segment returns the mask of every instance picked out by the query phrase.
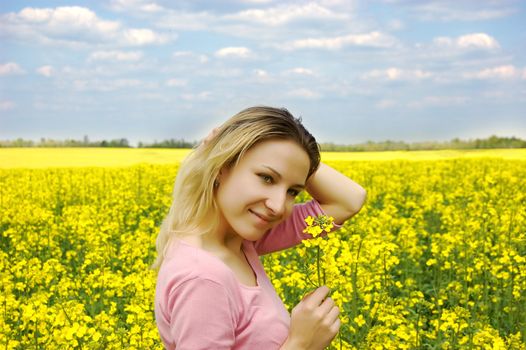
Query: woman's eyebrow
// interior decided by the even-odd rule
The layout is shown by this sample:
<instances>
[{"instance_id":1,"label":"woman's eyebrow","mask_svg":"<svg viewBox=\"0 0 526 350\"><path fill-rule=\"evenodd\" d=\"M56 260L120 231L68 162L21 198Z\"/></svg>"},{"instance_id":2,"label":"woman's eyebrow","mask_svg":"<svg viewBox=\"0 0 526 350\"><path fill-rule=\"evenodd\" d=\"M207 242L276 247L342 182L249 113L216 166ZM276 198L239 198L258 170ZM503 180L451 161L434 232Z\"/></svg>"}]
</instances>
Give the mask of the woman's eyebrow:
<instances>
[{"instance_id":1,"label":"woman's eyebrow","mask_svg":"<svg viewBox=\"0 0 526 350\"><path fill-rule=\"evenodd\" d=\"M272 172L280 179L282 178L282 175L277 171L271 167L267 165L263 165L264 167L268 169ZM303 189L305 188L305 184L297 184L292 186L295 187Z\"/></svg>"}]
</instances>

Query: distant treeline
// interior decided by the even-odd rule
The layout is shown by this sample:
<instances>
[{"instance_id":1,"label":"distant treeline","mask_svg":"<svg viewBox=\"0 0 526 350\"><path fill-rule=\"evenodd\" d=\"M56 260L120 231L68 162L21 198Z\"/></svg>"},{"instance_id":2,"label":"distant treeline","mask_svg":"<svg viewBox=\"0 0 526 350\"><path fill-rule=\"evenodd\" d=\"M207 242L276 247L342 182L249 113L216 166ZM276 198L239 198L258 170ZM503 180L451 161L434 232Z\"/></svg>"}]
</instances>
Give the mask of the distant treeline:
<instances>
[{"instance_id":1,"label":"distant treeline","mask_svg":"<svg viewBox=\"0 0 526 350\"><path fill-rule=\"evenodd\" d=\"M440 142L432 141L408 143L401 141L385 141L377 142L369 141L365 143L350 145L346 145L330 143L320 143L321 151L334 151L339 152L343 151L356 152L379 151L412 150L471 149L519 148L526 148L526 141L515 137L506 137L490 136L490 138L469 140L461 140L457 138L450 141ZM126 138L98 141L90 141L86 135L83 140L75 140L71 139L61 140L56 140L43 138L38 142L19 138L15 140L0 140L0 148L13 147L103 147L132 148ZM198 141L186 141L183 139L171 139L159 142L149 143L138 142L137 148L194 148L198 143Z\"/></svg>"},{"instance_id":2,"label":"distant treeline","mask_svg":"<svg viewBox=\"0 0 526 350\"><path fill-rule=\"evenodd\" d=\"M90 141L86 135L82 140L67 139L65 140L58 140L42 138L37 142L20 138L13 140L0 140L0 148L15 147L46 147L50 148L77 147L101 147L124 148L132 148L127 139L125 138L109 140L95 141ZM192 142L181 139L180 140L172 139L149 144L147 143L139 142L137 148L193 148L197 143L196 141Z\"/></svg>"},{"instance_id":3,"label":"distant treeline","mask_svg":"<svg viewBox=\"0 0 526 350\"><path fill-rule=\"evenodd\" d=\"M419 150L432 150L455 149L485 149L508 148L526 148L526 141L515 137L505 137L491 136L485 139L463 140L456 138L449 141L441 142L431 141L408 143L401 141L387 141L375 142L369 141L365 143L350 145L343 145L331 143L320 143L322 151L338 151L361 152L372 151Z\"/></svg>"}]
</instances>

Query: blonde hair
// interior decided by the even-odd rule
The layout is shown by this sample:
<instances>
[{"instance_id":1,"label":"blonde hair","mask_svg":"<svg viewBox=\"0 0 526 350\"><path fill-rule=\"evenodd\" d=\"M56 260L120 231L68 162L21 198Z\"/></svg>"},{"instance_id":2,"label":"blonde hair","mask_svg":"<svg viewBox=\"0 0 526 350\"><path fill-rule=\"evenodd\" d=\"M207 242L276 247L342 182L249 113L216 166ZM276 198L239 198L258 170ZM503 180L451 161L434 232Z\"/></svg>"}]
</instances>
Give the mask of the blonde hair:
<instances>
[{"instance_id":1,"label":"blonde hair","mask_svg":"<svg viewBox=\"0 0 526 350\"><path fill-rule=\"evenodd\" d=\"M189 235L197 235L214 232L219 224L219 213L214 194L214 183L221 169L234 166L252 146L262 141L272 139L284 139L296 141L306 152L310 160L309 177L315 172L319 165L320 159L319 146L315 139L303 126L300 119L293 116L287 110L264 106L258 106L245 109L232 117L219 127L215 136L209 141L198 146L184 159L179 168L174 185L172 202L169 212L163 221L156 241L157 258L152 267L159 268L165 256L167 247L173 237Z\"/></svg>"}]
</instances>

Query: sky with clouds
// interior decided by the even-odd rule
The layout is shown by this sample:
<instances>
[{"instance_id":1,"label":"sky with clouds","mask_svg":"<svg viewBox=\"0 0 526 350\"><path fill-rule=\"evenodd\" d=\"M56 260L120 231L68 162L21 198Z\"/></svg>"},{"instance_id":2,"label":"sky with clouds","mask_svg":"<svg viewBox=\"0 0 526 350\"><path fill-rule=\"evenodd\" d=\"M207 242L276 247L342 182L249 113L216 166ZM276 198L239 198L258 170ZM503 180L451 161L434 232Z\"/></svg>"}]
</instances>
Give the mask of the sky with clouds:
<instances>
[{"instance_id":1,"label":"sky with clouds","mask_svg":"<svg viewBox=\"0 0 526 350\"><path fill-rule=\"evenodd\" d=\"M322 0L315 1L241 0L206 1L202 0L103 0L3 1L0 6L0 139L82 138L87 134L91 140L126 138L133 144L173 138L195 140L205 137L209 130L242 109L254 105L283 106L299 117L319 141L352 144L366 141L403 140L407 142L485 137L492 135L526 137L526 2L518 0Z\"/></svg>"}]
</instances>

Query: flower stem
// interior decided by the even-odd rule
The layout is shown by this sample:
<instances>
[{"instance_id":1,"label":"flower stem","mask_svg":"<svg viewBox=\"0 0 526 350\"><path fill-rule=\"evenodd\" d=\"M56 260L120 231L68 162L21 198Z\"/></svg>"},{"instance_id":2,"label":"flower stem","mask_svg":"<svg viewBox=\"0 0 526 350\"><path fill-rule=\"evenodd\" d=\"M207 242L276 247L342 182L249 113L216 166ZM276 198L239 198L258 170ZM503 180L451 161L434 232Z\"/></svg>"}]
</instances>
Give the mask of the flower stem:
<instances>
[{"instance_id":1,"label":"flower stem","mask_svg":"<svg viewBox=\"0 0 526 350\"><path fill-rule=\"evenodd\" d=\"M318 283L318 287L322 285L321 275L320 268L320 248L321 247L317 246L317 269Z\"/></svg>"}]
</instances>

